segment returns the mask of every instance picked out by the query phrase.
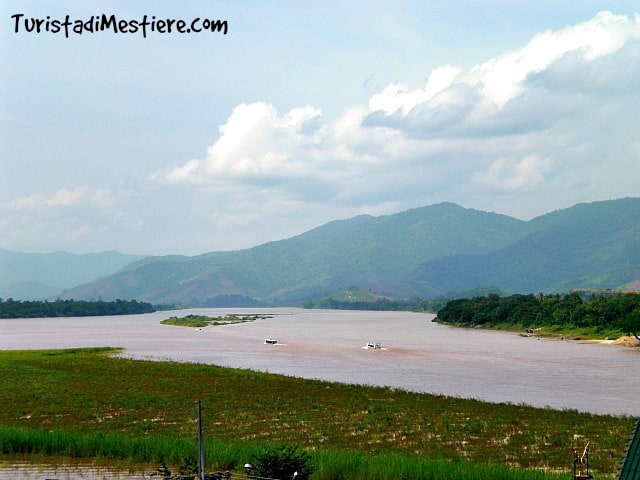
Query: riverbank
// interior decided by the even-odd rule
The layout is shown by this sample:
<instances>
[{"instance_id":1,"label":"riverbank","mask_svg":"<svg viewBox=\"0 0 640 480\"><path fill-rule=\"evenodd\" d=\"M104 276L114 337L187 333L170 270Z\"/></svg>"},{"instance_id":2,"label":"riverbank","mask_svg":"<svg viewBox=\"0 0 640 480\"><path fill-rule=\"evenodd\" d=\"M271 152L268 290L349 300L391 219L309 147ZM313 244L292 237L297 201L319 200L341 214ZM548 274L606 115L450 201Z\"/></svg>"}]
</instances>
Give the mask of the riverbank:
<instances>
[{"instance_id":1,"label":"riverbank","mask_svg":"<svg viewBox=\"0 0 640 480\"><path fill-rule=\"evenodd\" d=\"M495 324L489 323L473 327L466 324L454 324L438 321L437 316L433 321L440 324L458 328L466 328L484 330L504 331L516 333L522 337L564 341L569 341L588 344L598 344L611 345L625 347L640 347L640 342L635 336L620 335L618 331L614 331L609 334L589 328L564 328L555 326L532 328L525 328L521 325L505 324Z\"/></svg>"},{"instance_id":2,"label":"riverbank","mask_svg":"<svg viewBox=\"0 0 640 480\"><path fill-rule=\"evenodd\" d=\"M582 339L575 340L584 343L594 343L618 346L625 347L640 348L640 343L635 337L631 336L624 336L616 339L602 339L580 340Z\"/></svg>"},{"instance_id":3,"label":"riverbank","mask_svg":"<svg viewBox=\"0 0 640 480\"><path fill-rule=\"evenodd\" d=\"M495 404L473 400L409 392L397 389L335 383L197 364L131 360L111 356L113 349L75 349L63 351L0 352L0 404L0 444L5 455L64 455L80 459L99 458L156 464L159 460L175 466L197 454L195 399L202 400L206 455L211 469L237 469L269 444L291 444L312 452L320 480L335 478L403 478L427 478L435 471L438 478L466 478L470 472L485 471L485 478L528 478L521 469L506 473L507 467L568 472L572 465L570 446L587 444L597 445L597 460L592 456L594 472L602 476L615 474L633 424L632 417L600 415L511 404ZM439 475L448 466L451 471L464 468L466 473L457 477Z\"/></svg>"},{"instance_id":4,"label":"riverbank","mask_svg":"<svg viewBox=\"0 0 640 480\"><path fill-rule=\"evenodd\" d=\"M640 348L640 341L633 336L622 336L612 339L607 337L603 338L586 338L579 334L570 335L558 333L546 333L533 330L528 330L520 336L563 341L568 341L586 344L596 344L609 345L630 348ZM514 331L520 331L520 329Z\"/></svg>"}]
</instances>

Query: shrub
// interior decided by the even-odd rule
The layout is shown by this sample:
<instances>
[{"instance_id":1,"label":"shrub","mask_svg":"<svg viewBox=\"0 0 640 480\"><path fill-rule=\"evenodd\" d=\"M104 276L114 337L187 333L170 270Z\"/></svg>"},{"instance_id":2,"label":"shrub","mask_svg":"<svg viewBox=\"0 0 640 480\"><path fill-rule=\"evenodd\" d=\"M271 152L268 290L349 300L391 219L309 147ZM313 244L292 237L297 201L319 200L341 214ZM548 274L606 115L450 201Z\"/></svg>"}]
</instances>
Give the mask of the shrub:
<instances>
[{"instance_id":1,"label":"shrub","mask_svg":"<svg viewBox=\"0 0 640 480\"><path fill-rule=\"evenodd\" d=\"M293 446L273 446L262 452L254 462L255 470L251 473L258 477L285 480L290 480L295 476L296 480L307 480L312 472L309 455L306 451L302 451Z\"/></svg>"}]
</instances>

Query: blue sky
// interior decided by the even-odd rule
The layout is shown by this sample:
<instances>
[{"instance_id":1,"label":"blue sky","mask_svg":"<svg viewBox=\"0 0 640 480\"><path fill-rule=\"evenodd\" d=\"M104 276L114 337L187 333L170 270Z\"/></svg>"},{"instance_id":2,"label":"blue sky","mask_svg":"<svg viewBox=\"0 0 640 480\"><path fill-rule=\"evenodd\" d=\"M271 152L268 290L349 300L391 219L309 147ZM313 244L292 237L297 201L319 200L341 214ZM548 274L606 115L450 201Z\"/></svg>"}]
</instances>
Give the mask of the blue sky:
<instances>
[{"instance_id":1,"label":"blue sky","mask_svg":"<svg viewBox=\"0 0 640 480\"><path fill-rule=\"evenodd\" d=\"M640 18L637 1L532 2L490 1L396 2L189 1L185 2L5 1L0 8L0 47L2 51L0 122L0 247L12 250L90 252L116 250L128 253L189 255L218 250L234 250L293 236L332 220L363 214L382 215L445 201L526 219L577 203L640 195ZM102 13L131 21L144 15L190 21L197 17L227 20L228 34L116 34L112 32L72 34L14 32L13 14L41 18L83 20Z\"/></svg>"}]
</instances>

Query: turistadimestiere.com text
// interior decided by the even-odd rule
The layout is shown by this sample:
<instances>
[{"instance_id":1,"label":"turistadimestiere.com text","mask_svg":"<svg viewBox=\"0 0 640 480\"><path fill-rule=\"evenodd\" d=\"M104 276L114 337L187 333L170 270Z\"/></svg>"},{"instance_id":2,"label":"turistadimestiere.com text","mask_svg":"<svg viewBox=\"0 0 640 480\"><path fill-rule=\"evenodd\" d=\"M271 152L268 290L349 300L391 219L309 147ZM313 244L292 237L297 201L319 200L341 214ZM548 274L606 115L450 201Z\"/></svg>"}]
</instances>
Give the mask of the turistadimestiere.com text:
<instances>
[{"instance_id":1,"label":"turistadimestiere.com text","mask_svg":"<svg viewBox=\"0 0 640 480\"><path fill-rule=\"evenodd\" d=\"M75 35L92 34L102 32L111 32L117 34L141 34L145 39L149 33L164 34L218 33L226 35L228 31L228 20L211 19L197 17L190 20L166 18L157 18L153 16L145 15L137 19L122 19L113 14L109 15L105 14L95 15L85 19L72 19L69 14L62 18L42 17L31 17L21 13L11 15L14 27L14 33L38 33L63 34L67 39L71 34Z\"/></svg>"}]
</instances>

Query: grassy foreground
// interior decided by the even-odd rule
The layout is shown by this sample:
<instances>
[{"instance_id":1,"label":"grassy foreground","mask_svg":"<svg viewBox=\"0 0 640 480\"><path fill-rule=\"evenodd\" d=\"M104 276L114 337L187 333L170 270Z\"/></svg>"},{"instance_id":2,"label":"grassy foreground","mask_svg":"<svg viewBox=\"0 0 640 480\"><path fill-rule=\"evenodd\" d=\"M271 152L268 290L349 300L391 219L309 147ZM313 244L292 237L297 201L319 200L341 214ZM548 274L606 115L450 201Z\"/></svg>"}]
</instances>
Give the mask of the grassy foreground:
<instances>
[{"instance_id":1,"label":"grassy foreground","mask_svg":"<svg viewBox=\"0 0 640 480\"><path fill-rule=\"evenodd\" d=\"M4 456L40 455L113 459L144 463L164 461L176 465L197 455L196 399L201 399L208 469L239 469L268 443L292 445L308 449L312 454L316 480L410 478L505 478L565 478L572 467L572 446L580 450L590 441L590 466L597 477L614 476L633 425L633 418L531 408L521 405L484 403L479 401L412 393L395 389L347 385L203 365L131 360L113 357L116 349L74 349L50 351L0 351L0 453ZM519 469L539 469L525 472Z\"/></svg>"}]
</instances>

